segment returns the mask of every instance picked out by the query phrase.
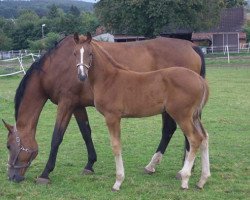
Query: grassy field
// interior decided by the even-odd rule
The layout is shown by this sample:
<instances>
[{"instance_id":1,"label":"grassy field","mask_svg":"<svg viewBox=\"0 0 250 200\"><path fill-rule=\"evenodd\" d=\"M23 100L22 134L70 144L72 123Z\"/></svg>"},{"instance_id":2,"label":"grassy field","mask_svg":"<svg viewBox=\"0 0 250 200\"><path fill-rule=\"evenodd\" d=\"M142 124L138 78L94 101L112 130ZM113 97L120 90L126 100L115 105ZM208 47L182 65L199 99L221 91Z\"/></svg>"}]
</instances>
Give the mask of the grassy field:
<instances>
[{"instance_id":1,"label":"grassy field","mask_svg":"<svg viewBox=\"0 0 250 200\"><path fill-rule=\"evenodd\" d=\"M234 62L227 66L219 60L208 59L207 76L211 91L210 99L203 113L203 122L210 135L210 156L212 176L203 190L196 189L195 185L200 176L200 156L197 157L196 167L190 180L190 189L186 191L180 190L180 181L175 179L176 172L181 169L183 150L183 136L179 129L174 136L161 163L157 168L156 173L150 176L143 173L143 168L150 160L159 142L161 127L161 117L157 116L143 119L123 119L122 124L123 155L126 177L120 192L114 193L110 191L115 179L115 165L109 141L109 135L102 116L92 108L88 108L94 143L98 154L98 160L94 167L96 174L85 176L80 174L87 160L85 147L74 119L70 123L59 151L56 168L51 175L52 184L47 186L34 184L35 179L43 170L49 155L50 144L56 113L56 106L48 102L42 112L39 122L36 136L39 146L39 154L26 174L26 180L20 184L8 182L6 172L7 153L6 144L7 132L2 124L0 128L0 199L74 199L108 199L164 199L189 200L194 199L205 200L224 199L228 200L243 199L250 199L250 159L249 155L250 143L250 67L241 67L242 61ZM0 117L13 125L14 117L13 98L21 77L16 76L9 78L0 78Z\"/></svg>"}]
</instances>

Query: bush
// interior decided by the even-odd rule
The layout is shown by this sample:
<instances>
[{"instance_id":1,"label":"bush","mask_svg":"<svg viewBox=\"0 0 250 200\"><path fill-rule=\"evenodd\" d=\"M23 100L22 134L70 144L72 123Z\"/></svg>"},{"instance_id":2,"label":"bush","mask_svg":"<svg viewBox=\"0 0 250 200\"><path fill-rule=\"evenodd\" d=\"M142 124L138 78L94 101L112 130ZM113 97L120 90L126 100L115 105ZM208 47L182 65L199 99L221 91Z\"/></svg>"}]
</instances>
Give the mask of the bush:
<instances>
[{"instance_id":1,"label":"bush","mask_svg":"<svg viewBox=\"0 0 250 200\"><path fill-rule=\"evenodd\" d=\"M59 40L62 38L61 37L58 33L57 33L52 32L48 33L46 37L42 39L34 41L28 40L30 49L33 50L47 50L53 47L54 47L55 43Z\"/></svg>"}]
</instances>

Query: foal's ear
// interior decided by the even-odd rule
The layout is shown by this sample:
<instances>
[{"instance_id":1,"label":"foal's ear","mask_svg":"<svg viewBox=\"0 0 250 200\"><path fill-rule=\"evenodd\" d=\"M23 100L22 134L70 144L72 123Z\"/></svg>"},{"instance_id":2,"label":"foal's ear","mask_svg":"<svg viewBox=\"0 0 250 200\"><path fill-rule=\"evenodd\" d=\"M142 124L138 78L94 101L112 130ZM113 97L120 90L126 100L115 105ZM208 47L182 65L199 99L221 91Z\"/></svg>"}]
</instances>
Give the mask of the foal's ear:
<instances>
[{"instance_id":1,"label":"foal's ear","mask_svg":"<svg viewBox=\"0 0 250 200\"><path fill-rule=\"evenodd\" d=\"M91 42L92 38L91 33L89 32L87 32L87 42Z\"/></svg>"},{"instance_id":2,"label":"foal's ear","mask_svg":"<svg viewBox=\"0 0 250 200\"><path fill-rule=\"evenodd\" d=\"M2 119L3 122L5 126L8 130L10 132L12 132L13 128L13 126L12 126L7 123Z\"/></svg>"},{"instance_id":3,"label":"foal's ear","mask_svg":"<svg viewBox=\"0 0 250 200\"><path fill-rule=\"evenodd\" d=\"M74 40L77 45L79 42L79 35L76 31L74 34Z\"/></svg>"}]
</instances>

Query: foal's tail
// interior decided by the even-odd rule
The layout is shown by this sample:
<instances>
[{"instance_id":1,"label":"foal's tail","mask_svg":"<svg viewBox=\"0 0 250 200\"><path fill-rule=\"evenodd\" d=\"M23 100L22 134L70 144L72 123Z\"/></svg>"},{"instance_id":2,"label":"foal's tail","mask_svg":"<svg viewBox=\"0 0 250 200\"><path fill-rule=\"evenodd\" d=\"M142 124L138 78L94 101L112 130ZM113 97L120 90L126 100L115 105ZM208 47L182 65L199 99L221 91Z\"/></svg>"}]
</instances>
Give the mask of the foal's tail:
<instances>
[{"instance_id":1,"label":"foal's tail","mask_svg":"<svg viewBox=\"0 0 250 200\"><path fill-rule=\"evenodd\" d=\"M209 94L209 89L207 81L203 78L200 78L202 83L203 93L203 95L201 101L200 106L198 110L199 110L200 113L203 107L204 107L208 100Z\"/></svg>"},{"instance_id":2,"label":"foal's tail","mask_svg":"<svg viewBox=\"0 0 250 200\"><path fill-rule=\"evenodd\" d=\"M201 60L201 66L200 75L204 78L205 78L206 72L205 60L203 51L201 49L199 46L194 46L192 47L196 53L200 56Z\"/></svg>"},{"instance_id":3,"label":"foal's tail","mask_svg":"<svg viewBox=\"0 0 250 200\"><path fill-rule=\"evenodd\" d=\"M193 118L194 124L198 130L200 130L205 137L207 137L207 133L204 128L201 122L201 113L203 108L207 102L208 101L209 93L209 89L208 84L206 80L204 78L200 77L200 78L202 85L202 93L203 93L202 97L200 101L200 103L197 108L193 115Z\"/></svg>"}]
</instances>

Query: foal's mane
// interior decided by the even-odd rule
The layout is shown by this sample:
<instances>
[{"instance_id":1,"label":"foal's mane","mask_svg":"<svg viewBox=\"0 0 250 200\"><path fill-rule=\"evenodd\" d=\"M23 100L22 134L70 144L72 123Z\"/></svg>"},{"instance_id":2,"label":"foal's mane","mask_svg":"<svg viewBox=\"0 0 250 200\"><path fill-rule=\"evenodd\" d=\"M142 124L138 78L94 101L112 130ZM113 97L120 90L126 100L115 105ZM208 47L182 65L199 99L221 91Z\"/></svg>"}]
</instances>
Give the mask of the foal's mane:
<instances>
[{"instance_id":1,"label":"foal's mane","mask_svg":"<svg viewBox=\"0 0 250 200\"><path fill-rule=\"evenodd\" d=\"M57 49L58 49L59 45L60 44L66 39L73 36L70 35L63 38L53 47L47 51L44 55L34 62L28 70L22 79L16 91L15 98L14 97L15 109L15 120L17 120L18 115L18 111L22 100L24 95L24 93L30 79L30 78L35 71L40 72L38 73L43 72L42 68L47 58L50 57L53 52Z\"/></svg>"}]
</instances>

